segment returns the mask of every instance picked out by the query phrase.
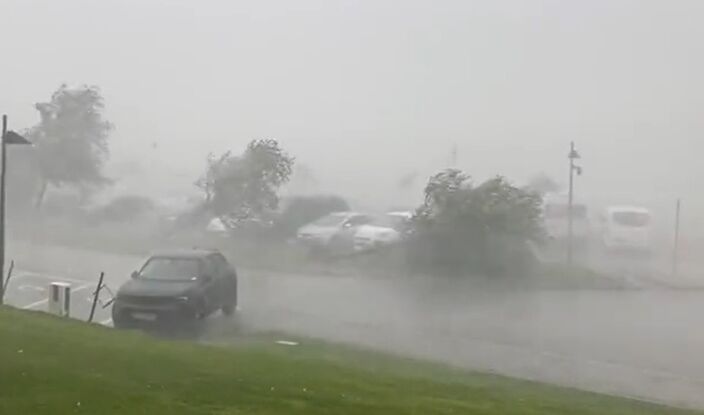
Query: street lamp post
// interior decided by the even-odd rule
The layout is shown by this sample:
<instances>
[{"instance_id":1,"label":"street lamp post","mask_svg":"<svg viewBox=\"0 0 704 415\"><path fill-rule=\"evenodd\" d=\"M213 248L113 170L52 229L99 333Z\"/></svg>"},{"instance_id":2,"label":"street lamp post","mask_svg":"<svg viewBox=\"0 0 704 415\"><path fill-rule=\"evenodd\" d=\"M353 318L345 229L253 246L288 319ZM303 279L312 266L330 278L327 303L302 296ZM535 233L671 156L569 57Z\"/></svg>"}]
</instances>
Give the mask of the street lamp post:
<instances>
[{"instance_id":1,"label":"street lamp post","mask_svg":"<svg viewBox=\"0 0 704 415\"><path fill-rule=\"evenodd\" d=\"M6 191L5 187L7 163L7 144L32 144L16 132L7 130L7 115L3 115L2 120L1 152L0 181L0 305L3 303L5 290L5 276L4 272L5 254L5 235L6 231L5 210Z\"/></svg>"},{"instance_id":2,"label":"street lamp post","mask_svg":"<svg viewBox=\"0 0 704 415\"><path fill-rule=\"evenodd\" d=\"M575 160L580 159L581 157L575 148L574 142L570 142L570 151L568 155L569 163L569 181L568 204L568 225L567 258L567 262L570 266L573 262L573 252L574 248L573 233L573 218L574 186L574 173L581 175L582 171L582 167L575 165Z\"/></svg>"}]
</instances>

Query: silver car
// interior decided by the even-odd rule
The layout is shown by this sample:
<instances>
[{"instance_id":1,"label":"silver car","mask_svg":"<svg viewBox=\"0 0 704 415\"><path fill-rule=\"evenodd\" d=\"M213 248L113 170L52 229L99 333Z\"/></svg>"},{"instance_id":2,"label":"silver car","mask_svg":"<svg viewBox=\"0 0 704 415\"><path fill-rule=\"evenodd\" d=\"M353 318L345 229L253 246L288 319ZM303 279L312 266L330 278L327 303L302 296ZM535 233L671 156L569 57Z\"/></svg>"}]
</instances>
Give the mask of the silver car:
<instances>
[{"instance_id":1,"label":"silver car","mask_svg":"<svg viewBox=\"0 0 704 415\"><path fill-rule=\"evenodd\" d=\"M372 219L369 215L353 212L336 212L325 216L299 229L297 233L297 241L302 244L311 248L324 250L330 253L345 253L353 251L354 237L359 227L366 224L370 223Z\"/></svg>"}]
</instances>

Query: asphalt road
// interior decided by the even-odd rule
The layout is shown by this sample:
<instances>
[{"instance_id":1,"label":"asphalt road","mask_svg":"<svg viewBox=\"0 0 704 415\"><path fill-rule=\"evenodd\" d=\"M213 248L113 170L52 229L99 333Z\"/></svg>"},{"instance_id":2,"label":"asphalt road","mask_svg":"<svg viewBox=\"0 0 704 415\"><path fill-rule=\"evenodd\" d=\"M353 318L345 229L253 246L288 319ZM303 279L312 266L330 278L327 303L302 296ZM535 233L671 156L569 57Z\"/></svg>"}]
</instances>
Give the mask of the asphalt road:
<instances>
[{"instance_id":1,"label":"asphalt road","mask_svg":"<svg viewBox=\"0 0 704 415\"><path fill-rule=\"evenodd\" d=\"M704 408L704 307L704 290L641 290L525 291L475 291L470 287L447 282L373 279L360 277L282 275L241 270L240 275L240 313L235 321L216 315L209 320L206 340L227 343L240 330L274 330L360 345L413 357L425 358L463 367L688 407ZM34 247L31 255L33 266L54 272L19 272L10 284L7 300L15 306L34 309L44 308L48 282L62 279L74 285L73 317L86 317L90 306L87 298L97 282L97 273L107 271L109 285L116 287L139 263L140 258ZM101 309L97 321L109 324L109 314Z\"/></svg>"},{"instance_id":2,"label":"asphalt road","mask_svg":"<svg viewBox=\"0 0 704 415\"><path fill-rule=\"evenodd\" d=\"M704 293L679 291L596 291L510 292L472 293L449 287L409 286L392 282L345 279L331 281L322 279L303 283L289 279L266 283L253 298L266 298L266 303L247 305L245 321L255 325L343 342L349 342L415 357L433 359L468 368L489 371L603 392L660 401L683 406L704 407L704 329Z\"/></svg>"}]
</instances>

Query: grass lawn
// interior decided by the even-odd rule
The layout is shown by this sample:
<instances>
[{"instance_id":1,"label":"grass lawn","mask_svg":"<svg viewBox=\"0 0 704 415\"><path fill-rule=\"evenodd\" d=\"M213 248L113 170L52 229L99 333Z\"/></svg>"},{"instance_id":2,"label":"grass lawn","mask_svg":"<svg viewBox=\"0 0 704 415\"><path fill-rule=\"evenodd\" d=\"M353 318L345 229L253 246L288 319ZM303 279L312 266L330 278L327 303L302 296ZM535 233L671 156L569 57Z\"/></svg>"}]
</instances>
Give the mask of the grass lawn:
<instances>
[{"instance_id":1,"label":"grass lawn","mask_svg":"<svg viewBox=\"0 0 704 415\"><path fill-rule=\"evenodd\" d=\"M683 414L687 412L621 399L495 376L469 373L436 365L352 350L344 347L305 341L299 346L279 346L266 337L228 348L154 339L145 335L117 331L0 307L0 415L119 414L365 414L502 414L599 414Z\"/></svg>"}]
</instances>

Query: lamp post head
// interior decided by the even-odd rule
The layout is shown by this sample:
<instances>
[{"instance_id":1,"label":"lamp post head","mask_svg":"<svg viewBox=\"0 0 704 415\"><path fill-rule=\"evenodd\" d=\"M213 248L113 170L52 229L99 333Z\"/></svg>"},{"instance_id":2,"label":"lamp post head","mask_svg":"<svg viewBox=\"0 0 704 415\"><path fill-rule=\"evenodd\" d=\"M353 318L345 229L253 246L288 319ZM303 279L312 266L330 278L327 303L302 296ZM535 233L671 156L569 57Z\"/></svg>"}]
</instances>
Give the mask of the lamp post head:
<instances>
[{"instance_id":1,"label":"lamp post head","mask_svg":"<svg viewBox=\"0 0 704 415\"><path fill-rule=\"evenodd\" d=\"M568 155L568 158L572 160L576 159L580 159L581 157L580 155L575 148L574 142L571 142L570 145L570 151Z\"/></svg>"}]
</instances>

